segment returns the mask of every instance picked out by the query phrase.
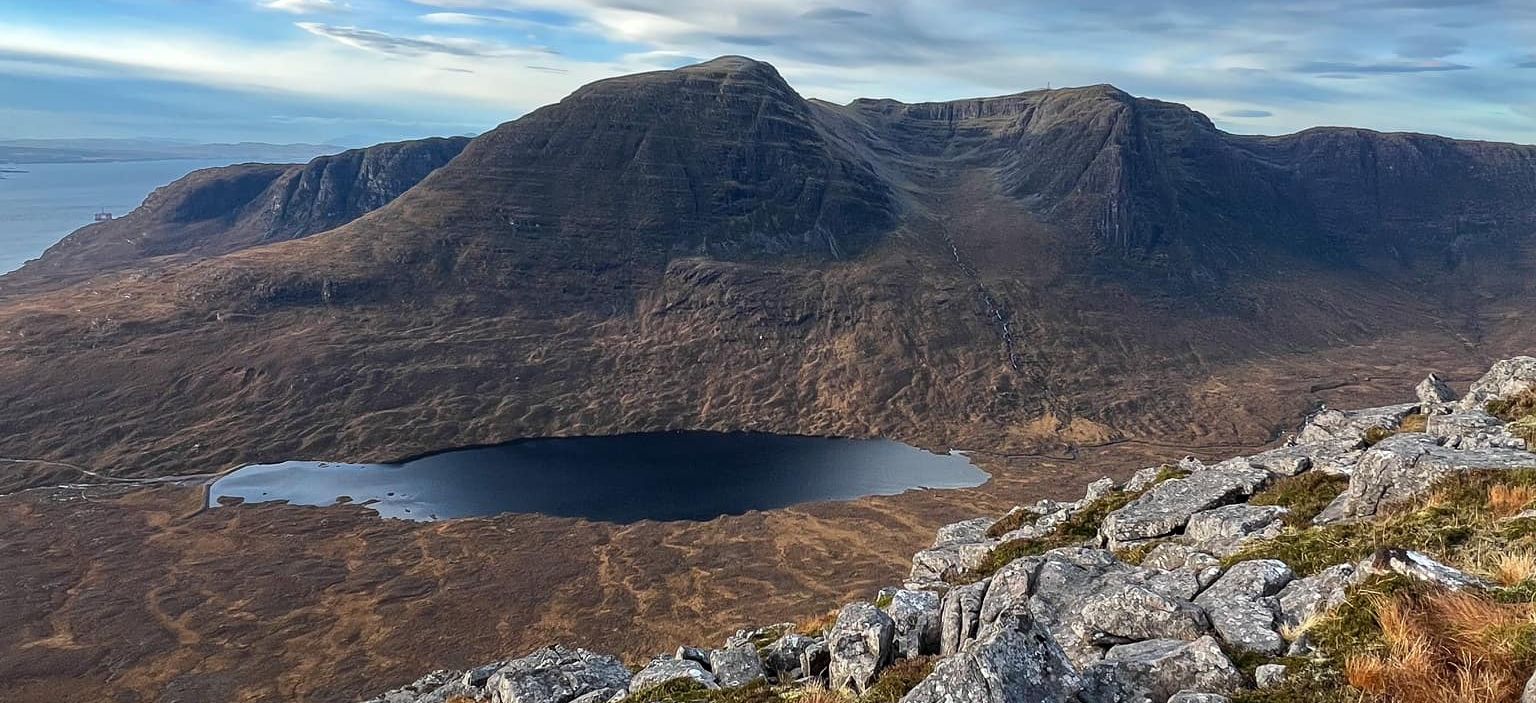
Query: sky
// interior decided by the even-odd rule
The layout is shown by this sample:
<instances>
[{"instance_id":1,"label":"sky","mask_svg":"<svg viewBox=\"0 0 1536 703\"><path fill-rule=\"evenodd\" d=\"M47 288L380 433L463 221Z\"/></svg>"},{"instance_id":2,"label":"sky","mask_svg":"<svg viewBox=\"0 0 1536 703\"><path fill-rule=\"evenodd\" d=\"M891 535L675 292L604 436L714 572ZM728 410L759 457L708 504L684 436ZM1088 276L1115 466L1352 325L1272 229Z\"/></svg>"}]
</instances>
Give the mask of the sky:
<instances>
[{"instance_id":1,"label":"sky","mask_svg":"<svg viewBox=\"0 0 1536 703\"><path fill-rule=\"evenodd\" d=\"M564 96L586 82L613 75L674 67L730 53L771 61L802 95L840 102L867 96L920 102L1002 94L1038 88L1110 83L1134 94L1190 104L1230 132L1278 134L1320 125L1344 125L1536 144L1536 0L828 0L819 3L770 0L0 0L0 139L97 137L361 144L400 138L479 133Z\"/></svg>"}]
</instances>

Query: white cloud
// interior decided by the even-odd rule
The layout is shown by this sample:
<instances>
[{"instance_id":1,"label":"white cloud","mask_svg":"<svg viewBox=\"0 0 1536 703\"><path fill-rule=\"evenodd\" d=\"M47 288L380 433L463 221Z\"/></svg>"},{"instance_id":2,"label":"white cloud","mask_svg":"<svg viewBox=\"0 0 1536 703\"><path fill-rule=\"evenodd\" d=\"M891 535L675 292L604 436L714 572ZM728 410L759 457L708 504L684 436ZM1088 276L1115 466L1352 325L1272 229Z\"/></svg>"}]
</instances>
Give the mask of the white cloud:
<instances>
[{"instance_id":1,"label":"white cloud","mask_svg":"<svg viewBox=\"0 0 1536 703\"><path fill-rule=\"evenodd\" d=\"M420 15L418 19L424 22L431 24L454 26L472 26L496 24L504 22L502 18L474 14L455 12L434 12Z\"/></svg>"},{"instance_id":2,"label":"white cloud","mask_svg":"<svg viewBox=\"0 0 1536 703\"><path fill-rule=\"evenodd\" d=\"M264 8L298 14L306 14L343 11L350 9L346 3L335 0L263 0L260 5Z\"/></svg>"},{"instance_id":3,"label":"white cloud","mask_svg":"<svg viewBox=\"0 0 1536 703\"><path fill-rule=\"evenodd\" d=\"M554 53L542 47L519 47L470 39L426 35L412 37L352 26L335 26L311 22L296 22L296 26L311 34L329 39L350 47L390 55L415 57L436 54L464 57L497 58L531 58L547 56Z\"/></svg>"},{"instance_id":4,"label":"white cloud","mask_svg":"<svg viewBox=\"0 0 1536 703\"><path fill-rule=\"evenodd\" d=\"M498 111L509 119L537 106L559 100L577 85L639 68L630 64L574 62L546 52L445 37L400 37L345 28L313 27L288 42L246 42L225 37L183 33L172 43L160 32L138 33L117 28L60 28L9 23L0 25L0 53L9 61L73 71L91 70L106 74L164 80L229 89L307 96L332 101L385 106L443 105L445 114L468 107ZM324 39L303 40L315 33Z\"/></svg>"}]
</instances>

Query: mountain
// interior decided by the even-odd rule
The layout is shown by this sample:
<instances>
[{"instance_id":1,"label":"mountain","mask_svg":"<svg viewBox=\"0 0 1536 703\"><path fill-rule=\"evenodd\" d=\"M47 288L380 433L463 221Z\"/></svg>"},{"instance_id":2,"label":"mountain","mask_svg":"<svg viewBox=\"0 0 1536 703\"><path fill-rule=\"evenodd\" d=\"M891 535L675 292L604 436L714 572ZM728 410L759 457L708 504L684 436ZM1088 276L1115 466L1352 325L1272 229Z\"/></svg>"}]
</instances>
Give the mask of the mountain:
<instances>
[{"instance_id":1,"label":"mountain","mask_svg":"<svg viewBox=\"0 0 1536 703\"><path fill-rule=\"evenodd\" d=\"M125 217L82 228L46 250L42 256L6 278L8 285L57 285L173 255L214 256L253 246L306 236L340 226L393 200L458 154L469 140L458 138L391 143L317 158L303 165L244 164L196 171L152 193L141 206Z\"/></svg>"},{"instance_id":2,"label":"mountain","mask_svg":"<svg viewBox=\"0 0 1536 703\"><path fill-rule=\"evenodd\" d=\"M801 98L771 66L737 56L692 66L601 81L481 136L383 207L268 218L271 195L302 179L290 168L252 166L184 182L123 221L157 223L147 246L87 228L0 287L0 413L15 430L0 439L0 456L68 461L123 475L177 473L287 457L383 460L435 449L529 436L691 428L894 437L922 445L1017 453L1136 441L1258 445L1304 414L1325 388L1402 380L1437 361L1448 374L1526 347L1536 334L1519 316L1530 306L1536 148L1329 127L1276 138L1224 134L1196 111L1100 85L923 105L864 99L843 106ZM48 291L23 281L54 275L71 284ZM16 486L43 480L24 468L9 477Z\"/></svg>"}]
</instances>

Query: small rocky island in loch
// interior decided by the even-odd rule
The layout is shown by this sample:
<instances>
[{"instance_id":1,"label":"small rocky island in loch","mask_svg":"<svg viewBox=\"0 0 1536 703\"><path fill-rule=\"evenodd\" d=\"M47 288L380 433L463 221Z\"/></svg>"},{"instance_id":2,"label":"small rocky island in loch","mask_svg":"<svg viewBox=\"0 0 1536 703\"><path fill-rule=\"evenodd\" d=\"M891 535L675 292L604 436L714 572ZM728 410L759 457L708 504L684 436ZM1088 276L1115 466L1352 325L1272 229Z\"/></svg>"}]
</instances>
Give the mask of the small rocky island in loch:
<instances>
[{"instance_id":1,"label":"small rocky island in loch","mask_svg":"<svg viewBox=\"0 0 1536 703\"><path fill-rule=\"evenodd\" d=\"M1208 465L1192 458L1143 470L1123 484L1102 478L1076 503L1049 501L942 527L930 548L914 555L909 579L817 619L742 630L713 650L686 645L632 668L617 658L565 644L465 671L435 671L368 703L646 703L677 702L766 703L777 701L911 703L1192 703L1362 700L1361 696L1441 691L1449 702L1466 693L1536 699L1536 609L1536 453L1536 357L1498 361L1462 398L1432 373L1417 389L1417 400L1392 407L1318 411L1281 447Z\"/></svg>"}]
</instances>

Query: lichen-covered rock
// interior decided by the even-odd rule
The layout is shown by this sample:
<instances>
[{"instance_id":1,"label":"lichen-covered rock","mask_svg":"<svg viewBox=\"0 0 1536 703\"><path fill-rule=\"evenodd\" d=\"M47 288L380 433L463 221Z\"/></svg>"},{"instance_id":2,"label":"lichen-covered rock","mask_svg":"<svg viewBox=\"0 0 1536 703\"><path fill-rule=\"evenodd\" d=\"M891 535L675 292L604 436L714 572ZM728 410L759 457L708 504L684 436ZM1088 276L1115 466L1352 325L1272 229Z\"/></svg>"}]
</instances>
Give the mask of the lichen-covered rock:
<instances>
[{"instance_id":1,"label":"lichen-covered rock","mask_svg":"<svg viewBox=\"0 0 1536 703\"><path fill-rule=\"evenodd\" d=\"M1226 696L1217 694L1188 691L1181 691L1168 699L1168 703L1230 703L1230 699Z\"/></svg>"},{"instance_id":2,"label":"lichen-covered rock","mask_svg":"<svg viewBox=\"0 0 1536 703\"><path fill-rule=\"evenodd\" d=\"M1079 677L1049 632L1039 624L1027 608L1020 606L1008 610L961 651L939 662L932 673L904 697L902 703L1076 703L1081 685Z\"/></svg>"},{"instance_id":3,"label":"lichen-covered rock","mask_svg":"<svg viewBox=\"0 0 1536 703\"><path fill-rule=\"evenodd\" d=\"M1444 440L1443 445L1454 449L1474 449L1496 447L1515 449L1528 449L1526 441L1511 434L1505 422L1481 410L1472 410L1430 416L1426 424L1426 433Z\"/></svg>"},{"instance_id":4,"label":"lichen-covered rock","mask_svg":"<svg viewBox=\"0 0 1536 703\"><path fill-rule=\"evenodd\" d=\"M1296 439L1299 444L1322 444L1340 442L1359 444L1364 441L1366 433L1371 429L1396 430L1407 416L1420 410L1418 403L1405 404L1348 411L1325 409L1310 417Z\"/></svg>"},{"instance_id":5,"label":"lichen-covered rock","mask_svg":"<svg viewBox=\"0 0 1536 703\"><path fill-rule=\"evenodd\" d=\"M1496 362L1486 374L1472 384L1468 393L1459 403L1462 410L1483 410L1490 400L1507 398L1532 387L1536 387L1536 357L1520 356Z\"/></svg>"},{"instance_id":6,"label":"lichen-covered rock","mask_svg":"<svg viewBox=\"0 0 1536 703\"><path fill-rule=\"evenodd\" d=\"M1083 500L1079 503L1084 506L1108 495L1114 491L1117 485L1113 479L1107 477L1103 477L1089 484L1087 488Z\"/></svg>"},{"instance_id":7,"label":"lichen-covered rock","mask_svg":"<svg viewBox=\"0 0 1536 703\"><path fill-rule=\"evenodd\" d=\"M438 670L430 673L403 687L389 691L363 703L413 703L425 699L438 698L439 690L445 693L441 698L446 698L446 688L457 692L461 687L462 672L446 670ZM466 694L470 691L465 689Z\"/></svg>"},{"instance_id":8,"label":"lichen-covered rock","mask_svg":"<svg viewBox=\"0 0 1536 703\"><path fill-rule=\"evenodd\" d=\"M1141 563L1142 567L1166 570L1173 570L1183 568L1190 564L1192 558L1199 554L1214 559L1212 555L1203 552L1195 546L1171 541L1165 541L1155 544L1144 556Z\"/></svg>"},{"instance_id":9,"label":"lichen-covered rock","mask_svg":"<svg viewBox=\"0 0 1536 703\"><path fill-rule=\"evenodd\" d=\"M938 529L932 547L936 549L959 544L983 542L988 540L986 534L996 521L989 518L977 518L943 526Z\"/></svg>"},{"instance_id":10,"label":"lichen-covered rock","mask_svg":"<svg viewBox=\"0 0 1536 703\"><path fill-rule=\"evenodd\" d=\"M1308 457L1311 462L1310 470L1336 476L1346 476L1351 475L1364 452L1364 448L1359 440L1340 440L1301 444L1294 444L1285 448Z\"/></svg>"},{"instance_id":11,"label":"lichen-covered rock","mask_svg":"<svg viewBox=\"0 0 1536 703\"><path fill-rule=\"evenodd\" d=\"M631 693L637 693L672 681L683 680L691 680L711 689L720 688L719 684L713 674L702 664L691 659L681 659L665 657L653 660L633 676L629 682L628 689Z\"/></svg>"},{"instance_id":12,"label":"lichen-covered rock","mask_svg":"<svg viewBox=\"0 0 1536 703\"><path fill-rule=\"evenodd\" d=\"M1119 561L1110 552L1094 549L1066 548L1048 552L1035 572L1032 596L1028 602L1031 611L1039 622L1050 630L1070 659L1079 666L1094 661L1102 656L1102 648L1077 636L1071 629L1068 619L1088 596L1100 589L1113 586L1124 582L1111 580L1134 568Z\"/></svg>"},{"instance_id":13,"label":"lichen-covered rock","mask_svg":"<svg viewBox=\"0 0 1536 703\"><path fill-rule=\"evenodd\" d=\"M1450 404L1457 400L1457 395L1436 373L1431 373L1414 389L1421 406L1421 411L1427 414L1433 414L1449 410Z\"/></svg>"},{"instance_id":14,"label":"lichen-covered rock","mask_svg":"<svg viewBox=\"0 0 1536 703\"><path fill-rule=\"evenodd\" d=\"M949 544L945 546L921 551L914 555L909 580L916 582L937 581L949 581L962 574L973 570L981 566L998 543L994 541Z\"/></svg>"},{"instance_id":15,"label":"lichen-covered rock","mask_svg":"<svg viewBox=\"0 0 1536 703\"><path fill-rule=\"evenodd\" d=\"M509 661L488 678L486 685L492 703L569 703L580 696L603 689L626 690L630 686L632 675L619 659L577 648L573 649L557 645L539 651L520 659Z\"/></svg>"},{"instance_id":16,"label":"lichen-covered rock","mask_svg":"<svg viewBox=\"0 0 1536 703\"><path fill-rule=\"evenodd\" d=\"M574 699L569 703L607 703L628 696L628 691L620 689L605 688L592 691ZM418 701L418 703L464 703L451 698L441 701Z\"/></svg>"},{"instance_id":17,"label":"lichen-covered rock","mask_svg":"<svg viewBox=\"0 0 1536 703\"><path fill-rule=\"evenodd\" d=\"M1220 637L1231 649L1278 656L1286 650L1285 642L1278 632L1277 615L1279 605L1274 596L1295 577L1287 564L1276 560L1253 560L1237 563L1209 588L1198 596L1195 602L1206 610L1213 625Z\"/></svg>"},{"instance_id":18,"label":"lichen-covered rock","mask_svg":"<svg viewBox=\"0 0 1536 703\"><path fill-rule=\"evenodd\" d=\"M827 675L830 664L830 652L825 640L816 640L806 647L801 656L801 673L802 677L821 678Z\"/></svg>"},{"instance_id":19,"label":"lichen-covered rock","mask_svg":"<svg viewBox=\"0 0 1536 703\"><path fill-rule=\"evenodd\" d=\"M765 647L762 653L762 662L769 675L780 681L792 680L802 673L802 656L817 641L812 638L790 631Z\"/></svg>"},{"instance_id":20,"label":"lichen-covered rock","mask_svg":"<svg viewBox=\"0 0 1536 703\"><path fill-rule=\"evenodd\" d=\"M1260 689L1272 688L1283 683L1286 677L1288 666L1281 664L1262 664L1255 669L1254 676L1256 686Z\"/></svg>"},{"instance_id":21,"label":"lichen-covered rock","mask_svg":"<svg viewBox=\"0 0 1536 703\"><path fill-rule=\"evenodd\" d=\"M710 659L711 650L685 645L681 645L677 648L672 657L676 659L684 659L698 662L708 667Z\"/></svg>"},{"instance_id":22,"label":"lichen-covered rock","mask_svg":"<svg viewBox=\"0 0 1536 703\"><path fill-rule=\"evenodd\" d=\"M1359 570L1367 574L1396 574L1435 584L1450 590L1483 589L1491 587L1490 582L1444 564L1421 552L1398 549L1381 549L1360 565Z\"/></svg>"},{"instance_id":23,"label":"lichen-covered rock","mask_svg":"<svg viewBox=\"0 0 1536 703\"><path fill-rule=\"evenodd\" d=\"M1313 456L1315 451L1312 447L1292 446L1281 447L1251 456L1246 459L1250 465L1267 470L1272 474L1286 477L1298 475L1312 469L1314 464Z\"/></svg>"},{"instance_id":24,"label":"lichen-covered rock","mask_svg":"<svg viewBox=\"0 0 1536 703\"><path fill-rule=\"evenodd\" d=\"M892 593L890 603L885 609L894 624L893 645L896 656L909 658L938 653L940 648L941 624L941 599L939 595L930 591L919 591L900 589Z\"/></svg>"},{"instance_id":25,"label":"lichen-covered rock","mask_svg":"<svg viewBox=\"0 0 1536 703\"><path fill-rule=\"evenodd\" d=\"M1201 550L1217 556L1225 556L1235 552L1248 540L1276 537L1283 528L1283 519L1290 511L1286 508L1278 506L1256 506L1245 504L1233 504L1198 513L1191 517L1186 527L1184 539Z\"/></svg>"},{"instance_id":26,"label":"lichen-covered rock","mask_svg":"<svg viewBox=\"0 0 1536 703\"><path fill-rule=\"evenodd\" d=\"M1186 600L1178 600L1139 585L1125 584L1099 591L1085 598L1077 609L1066 617L1067 626L1081 638L1099 646L1111 646L1149 639L1168 639L1193 640L1209 633L1210 626L1204 611Z\"/></svg>"},{"instance_id":27,"label":"lichen-covered rock","mask_svg":"<svg viewBox=\"0 0 1536 703\"><path fill-rule=\"evenodd\" d=\"M1153 486L1163 471L1164 466L1153 466L1140 469L1124 484L1123 490L1132 493L1143 491Z\"/></svg>"},{"instance_id":28,"label":"lichen-covered rock","mask_svg":"<svg viewBox=\"0 0 1536 703\"><path fill-rule=\"evenodd\" d=\"M1374 516L1384 505L1422 495L1439 479L1459 473L1482 470L1506 470L1536 466L1536 454L1519 450L1500 448L1458 449L1442 446L1436 438L1420 433L1403 433L1383 439L1364 454L1350 479L1349 487L1315 519L1320 524Z\"/></svg>"},{"instance_id":29,"label":"lichen-covered rock","mask_svg":"<svg viewBox=\"0 0 1536 703\"><path fill-rule=\"evenodd\" d=\"M1111 549L1123 544L1166 536L1181 530L1194 514L1239 501L1248 497L1268 483L1273 476L1267 471L1244 463L1224 467L1213 467L1182 478L1164 481L1130 503L1107 516L1100 528L1100 534L1109 541Z\"/></svg>"},{"instance_id":30,"label":"lichen-covered rock","mask_svg":"<svg viewBox=\"0 0 1536 703\"><path fill-rule=\"evenodd\" d=\"M1313 576L1293 580L1277 594L1279 624L1283 627L1298 627L1315 616L1342 604L1347 596L1347 589L1355 578L1356 567L1352 564L1340 564L1324 570Z\"/></svg>"},{"instance_id":31,"label":"lichen-covered rock","mask_svg":"<svg viewBox=\"0 0 1536 703\"><path fill-rule=\"evenodd\" d=\"M1180 692L1191 691L1230 693L1242 686L1242 675L1223 652L1214 638L1206 636L1192 642L1173 640L1151 640L1118 646L1111 649L1105 659L1086 668L1082 673L1084 685L1084 700L1094 703L1148 701L1152 703L1164 703Z\"/></svg>"},{"instance_id":32,"label":"lichen-covered rock","mask_svg":"<svg viewBox=\"0 0 1536 703\"><path fill-rule=\"evenodd\" d=\"M1141 566L1152 569L1159 569L1171 574L1187 574L1193 581L1193 591L1186 598L1192 600L1196 593L1208 588L1221 577L1221 560L1211 554L1189 545L1183 545L1177 542L1159 542L1141 561Z\"/></svg>"},{"instance_id":33,"label":"lichen-covered rock","mask_svg":"<svg viewBox=\"0 0 1536 703\"><path fill-rule=\"evenodd\" d=\"M941 630L940 653L947 656L954 653L966 642L974 637L980 628L982 605L990 583L990 579L952 589L944 597L941 609Z\"/></svg>"},{"instance_id":34,"label":"lichen-covered rock","mask_svg":"<svg viewBox=\"0 0 1536 703\"><path fill-rule=\"evenodd\" d=\"M857 602L844 606L828 635L827 644L830 656L829 670L829 686L835 689L843 689L863 693L879 672L891 659L894 624L889 616L871 603Z\"/></svg>"},{"instance_id":35,"label":"lichen-covered rock","mask_svg":"<svg viewBox=\"0 0 1536 703\"><path fill-rule=\"evenodd\" d=\"M710 654L710 669L716 680L722 687L733 688L766 678L766 674L762 660L755 646L749 641L734 641L724 648L715 650Z\"/></svg>"},{"instance_id":36,"label":"lichen-covered rock","mask_svg":"<svg viewBox=\"0 0 1536 703\"><path fill-rule=\"evenodd\" d=\"M1018 603L1026 602L1032 593L1037 570L1044 561L1044 557L1030 556L1014 560L997 571L991 578L985 590L979 617L981 624L987 624L993 622L1006 610Z\"/></svg>"}]
</instances>

